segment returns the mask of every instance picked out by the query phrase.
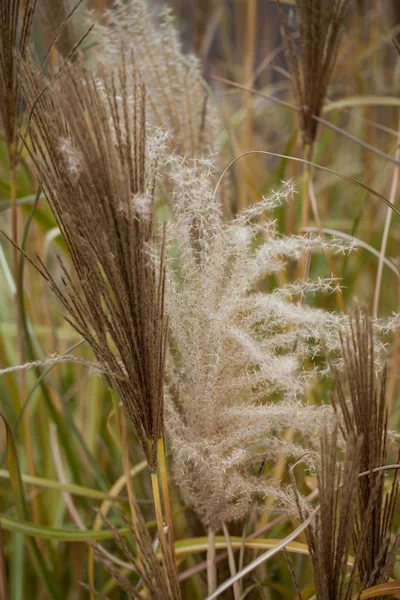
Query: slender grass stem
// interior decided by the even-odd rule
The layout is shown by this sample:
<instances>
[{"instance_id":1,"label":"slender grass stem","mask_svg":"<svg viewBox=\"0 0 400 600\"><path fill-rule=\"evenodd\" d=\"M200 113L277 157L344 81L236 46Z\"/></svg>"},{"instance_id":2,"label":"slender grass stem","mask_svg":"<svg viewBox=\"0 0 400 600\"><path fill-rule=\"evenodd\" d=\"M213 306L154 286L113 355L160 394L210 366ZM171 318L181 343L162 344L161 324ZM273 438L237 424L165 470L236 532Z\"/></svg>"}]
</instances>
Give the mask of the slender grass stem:
<instances>
[{"instance_id":1,"label":"slender grass stem","mask_svg":"<svg viewBox=\"0 0 400 600\"><path fill-rule=\"evenodd\" d=\"M157 473L151 473L151 478L153 497L156 518L158 534L160 539L160 542L164 552L167 552L167 545L164 528L164 524L163 520L162 511L161 498Z\"/></svg>"},{"instance_id":2,"label":"slender grass stem","mask_svg":"<svg viewBox=\"0 0 400 600\"><path fill-rule=\"evenodd\" d=\"M11 224L12 240L14 244L12 249L14 278L16 285L17 338L18 353L20 364L24 364L25 360L25 354L23 322L20 299L23 293L23 283L20 279L19 274L20 265L19 262L18 239L18 216L17 193L17 177L18 155L16 145L12 142L9 147L10 173L11 213ZM26 413L24 419L24 435L26 447L26 452L29 474L35 476L36 474L33 445L33 437L32 426L29 413ZM19 408L22 409L22 399L27 396L27 392L26 373L22 370L19 375L19 383L20 387L19 392ZM32 499L32 513L34 522L40 523L40 513L37 495L33 494Z\"/></svg>"},{"instance_id":3,"label":"slender grass stem","mask_svg":"<svg viewBox=\"0 0 400 600\"><path fill-rule=\"evenodd\" d=\"M215 531L211 526L208 530L208 537L207 560L207 572L208 594L210 595L216 590L217 584L216 557L215 538Z\"/></svg>"},{"instance_id":4,"label":"slender grass stem","mask_svg":"<svg viewBox=\"0 0 400 600\"><path fill-rule=\"evenodd\" d=\"M171 551L171 555L174 562L175 562L175 542L174 537L172 515L169 491L166 462L164 437L158 439L159 472L165 509L166 520L168 527L168 538Z\"/></svg>"},{"instance_id":5,"label":"slender grass stem","mask_svg":"<svg viewBox=\"0 0 400 600\"><path fill-rule=\"evenodd\" d=\"M379 304L381 292L383 268L387 245L392 215L392 211L387 207L384 229L382 237L379 260L374 293L373 310L373 315L375 318L378 316ZM389 199L392 204L395 203L399 180L400 169L397 164L394 168ZM398 144L395 156L397 160L400 160L400 119L399 122Z\"/></svg>"},{"instance_id":6,"label":"slender grass stem","mask_svg":"<svg viewBox=\"0 0 400 600\"><path fill-rule=\"evenodd\" d=\"M227 545L228 561L231 578L235 576L237 571L236 566L233 550L229 534L229 532L225 523L222 523L223 532L226 540ZM233 590L234 600L240 600L240 594L241 594L239 582L235 581L233 585Z\"/></svg>"}]
</instances>

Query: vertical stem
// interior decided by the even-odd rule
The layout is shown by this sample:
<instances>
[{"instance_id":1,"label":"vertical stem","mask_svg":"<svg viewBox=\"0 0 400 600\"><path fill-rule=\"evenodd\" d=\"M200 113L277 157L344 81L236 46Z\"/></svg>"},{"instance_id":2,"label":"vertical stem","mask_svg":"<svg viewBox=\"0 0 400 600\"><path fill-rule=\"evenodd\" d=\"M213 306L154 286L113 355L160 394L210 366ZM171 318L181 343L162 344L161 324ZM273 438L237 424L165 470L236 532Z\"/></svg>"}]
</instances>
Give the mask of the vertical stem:
<instances>
[{"instance_id":1,"label":"vertical stem","mask_svg":"<svg viewBox=\"0 0 400 600\"><path fill-rule=\"evenodd\" d=\"M19 253L17 248L18 242L18 217L17 194L17 172L18 158L15 144L11 143L9 147L10 175L11 211L11 220L12 240L15 244L12 249L13 263L13 271L16 289L16 305L17 337L18 353L20 365L25 363L25 354L22 318L19 299L23 293L22 284L19 275ZM36 473L34 459L33 436L29 413L26 410L23 420L24 435L26 446L26 452L29 474L35 476ZM19 390L20 408L27 395L26 374L24 369L21 369L19 375L20 388ZM32 502L32 507L33 519L36 523L40 522L39 506L37 496L33 493Z\"/></svg>"},{"instance_id":2,"label":"vertical stem","mask_svg":"<svg viewBox=\"0 0 400 600\"><path fill-rule=\"evenodd\" d=\"M377 319L381 290L382 276L388 238L392 215L392 210L389 206L387 209L385 222L380 251L378 267L375 287L373 307L373 316ZM393 175L389 199L392 204L395 203L399 179L399 167L395 164ZM395 157L398 161L400 158L400 120L397 140L398 144L396 151Z\"/></svg>"},{"instance_id":3,"label":"vertical stem","mask_svg":"<svg viewBox=\"0 0 400 600\"><path fill-rule=\"evenodd\" d=\"M310 209L309 184L309 180L311 176L309 164L305 164L303 170L304 179L302 211L301 224L301 228L304 228L308 226ZM308 143L304 148L303 154L303 158L308 161L310 161L312 156L312 151L311 147Z\"/></svg>"},{"instance_id":4,"label":"vertical stem","mask_svg":"<svg viewBox=\"0 0 400 600\"><path fill-rule=\"evenodd\" d=\"M226 524L222 522L223 531L226 541L227 545L228 559L229 568L231 577L235 576L237 571L236 566L234 555L230 538L228 530ZM240 588L239 583L237 580L233 585L234 600L240 600Z\"/></svg>"},{"instance_id":5,"label":"vertical stem","mask_svg":"<svg viewBox=\"0 0 400 600\"><path fill-rule=\"evenodd\" d=\"M209 527L208 532L208 538L207 561L207 572L208 592L208 596L215 591L217 587L216 557L215 540L215 530L211 527Z\"/></svg>"},{"instance_id":6,"label":"vertical stem","mask_svg":"<svg viewBox=\"0 0 400 600\"><path fill-rule=\"evenodd\" d=\"M257 25L257 0L247 0L246 7L246 29L243 80L246 86L252 83L256 50L256 41L257 37L256 33ZM245 117L243 127L243 134L241 146L241 151L245 152L253 149L253 96L252 92L245 91L243 95L243 100L245 111ZM248 203L248 187L247 178L251 178L251 172L246 177L246 172L243 168L239 181L238 210L246 207Z\"/></svg>"},{"instance_id":7,"label":"vertical stem","mask_svg":"<svg viewBox=\"0 0 400 600\"><path fill-rule=\"evenodd\" d=\"M1 521L0 524L0 598L6 600L8 599L7 573L5 560L4 549L2 534Z\"/></svg>"},{"instance_id":8,"label":"vertical stem","mask_svg":"<svg viewBox=\"0 0 400 600\"><path fill-rule=\"evenodd\" d=\"M130 473L130 466L126 430L126 424L124 415L120 415L117 411L117 417L120 424L120 429L122 449L123 465L125 475L128 494L128 499L132 518L132 522L135 534L135 535L140 540L140 532L137 525L138 521L138 509Z\"/></svg>"},{"instance_id":9,"label":"vertical stem","mask_svg":"<svg viewBox=\"0 0 400 600\"><path fill-rule=\"evenodd\" d=\"M157 473L151 472L151 479L153 495L154 504L157 524L157 527L161 545L166 554L167 548L166 539L165 535L163 518L162 515L161 498L160 493Z\"/></svg>"},{"instance_id":10,"label":"vertical stem","mask_svg":"<svg viewBox=\"0 0 400 600\"><path fill-rule=\"evenodd\" d=\"M158 479L157 473L151 472L151 479L153 496L156 518L158 533L162 550L163 560L163 566L165 578L168 586L171 592L171 583L168 571L167 560L168 562L168 554L169 550L165 536L164 525L162 514L161 500Z\"/></svg>"},{"instance_id":11,"label":"vertical stem","mask_svg":"<svg viewBox=\"0 0 400 600\"><path fill-rule=\"evenodd\" d=\"M172 515L168 483L166 462L164 437L161 437L158 442L159 470L161 482L166 517L166 521L168 526L168 537L171 550L171 555L174 562L175 562L175 551L173 527Z\"/></svg>"},{"instance_id":12,"label":"vertical stem","mask_svg":"<svg viewBox=\"0 0 400 600\"><path fill-rule=\"evenodd\" d=\"M310 198L309 193L309 181L311 176L310 171L310 165L304 163L303 168L302 202L301 211L301 229L305 229L308 225L309 219ZM297 278L300 280L305 280L307 273L307 251L300 256L297 271ZM310 160L311 154L311 150L309 145L305 145L303 151L303 158L306 160Z\"/></svg>"}]
</instances>

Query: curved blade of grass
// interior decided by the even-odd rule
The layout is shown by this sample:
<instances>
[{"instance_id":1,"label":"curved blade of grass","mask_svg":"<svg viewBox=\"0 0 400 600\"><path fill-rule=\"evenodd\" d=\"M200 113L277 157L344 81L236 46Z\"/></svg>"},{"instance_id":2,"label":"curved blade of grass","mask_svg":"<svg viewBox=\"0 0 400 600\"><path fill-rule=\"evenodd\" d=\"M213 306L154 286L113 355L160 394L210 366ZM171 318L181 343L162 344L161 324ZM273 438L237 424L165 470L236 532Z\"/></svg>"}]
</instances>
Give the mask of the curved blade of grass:
<instances>
[{"instance_id":1,"label":"curved blade of grass","mask_svg":"<svg viewBox=\"0 0 400 600\"><path fill-rule=\"evenodd\" d=\"M396 598L400 598L400 581L393 581L377 585L363 591L361 595L357 594L353 596L353 600L358 599L362 600L366 600L372 598L386 596L393 596Z\"/></svg>"},{"instance_id":2,"label":"curved blade of grass","mask_svg":"<svg viewBox=\"0 0 400 600\"><path fill-rule=\"evenodd\" d=\"M230 536L231 545L233 549L240 549L242 545L250 549L267 550L275 548L282 540L275 538L257 538L245 540L238 536ZM177 556L207 551L208 537L197 537L180 540L175 543L175 551ZM289 551L298 554L309 555L308 545L300 542L289 542L285 548ZM218 550L222 549L227 550L227 542L224 536L215 536L215 548Z\"/></svg>"},{"instance_id":3,"label":"curved blade of grass","mask_svg":"<svg viewBox=\"0 0 400 600\"><path fill-rule=\"evenodd\" d=\"M107 530L95 531L88 530L84 531L73 528L59 528L43 525L38 525L29 520L17 519L5 514L0 515L4 530L22 533L29 537L37 537L43 539L64 542L75 542L96 541L112 539L112 533ZM131 532L129 528L118 529L118 533L122 536L129 536ZM149 526L154 524L150 522Z\"/></svg>"},{"instance_id":4,"label":"curved blade of grass","mask_svg":"<svg viewBox=\"0 0 400 600\"><path fill-rule=\"evenodd\" d=\"M395 164L400 164L399 161L388 154L369 144L358 138L352 134L321 117L312 114L312 119L349 139L364 148L385 159L386 160ZM296 112L300 112L300 110L297 106L285 101L248 86L237 83L219 76L213 76L211 78L226 84L249 92L260 96Z\"/></svg>"},{"instance_id":5,"label":"curved blade of grass","mask_svg":"<svg viewBox=\"0 0 400 600\"><path fill-rule=\"evenodd\" d=\"M11 430L4 416L0 412L0 416L3 420L6 431L7 454L11 485L16 511L19 519L25 520L29 520L29 515L25 497L14 438ZM35 569L50 598L57 600L62 600L62 596L57 589L54 583L54 579L43 558L42 552L39 548L35 539L29 538L26 541ZM8 529L5 520L1 517L4 529Z\"/></svg>"},{"instance_id":6,"label":"curved blade of grass","mask_svg":"<svg viewBox=\"0 0 400 600\"><path fill-rule=\"evenodd\" d=\"M20 198L17 199L17 205L20 206L35 204L36 200L37 194L33 194ZM11 201L7 200L6 201L2 201L0 204L0 212L7 211L5 210L11 209Z\"/></svg>"},{"instance_id":7,"label":"curved blade of grass","mask_svg":"<svg viewBox=\"0 0 400 600\"><path fill-rule=\"evenodd\" d=\"M67 492L71 494L100 500L107 500L113 502L117 502L126 499L124 498L119 498L113 495L108 494L101 491L83 486L70 483L65 484L58 481L34 476L21 474L22 481L25 483L62 492ZM6 469L0 469L0 478L10 479L11 475Z\"/></svg>"},{"instance_id":8,"label":"curved blade of grass","mask_svg":"<svg viewBox=\"0 0 400 600\"><path fill-rule=\"evenodd\" d=\"M229 163L222 173L216 184L214 192L214 197L215 197L223 178L229 169L238 161L242 158L252 155L262 155L278 157L282 159L286 158L295 162L311 166L323 171L333 174L346 181L362 188L382 201L393 210L396 214L400 215L400 210L384 196L366 184L349 176L342 174L332 169L301 158L290 156L285 156L285 155L269 151L259 150L251 150L253 151L248 151L238 156ZM397 165L399 161L395 161Z\"/></svg>"},{"instance_id":9,"label":"curved blade of grass","mask_svg":"<svg viewBox=\"0 0 400 600\"><path fill-rule=\"evenodd\" d=\"M365 106L394 106L400 107L400 97L373 95L366 95L364 96L353 96L345 98L325 104L322 110L325 113L346 108Z\"/></svg>"}]
</instances>

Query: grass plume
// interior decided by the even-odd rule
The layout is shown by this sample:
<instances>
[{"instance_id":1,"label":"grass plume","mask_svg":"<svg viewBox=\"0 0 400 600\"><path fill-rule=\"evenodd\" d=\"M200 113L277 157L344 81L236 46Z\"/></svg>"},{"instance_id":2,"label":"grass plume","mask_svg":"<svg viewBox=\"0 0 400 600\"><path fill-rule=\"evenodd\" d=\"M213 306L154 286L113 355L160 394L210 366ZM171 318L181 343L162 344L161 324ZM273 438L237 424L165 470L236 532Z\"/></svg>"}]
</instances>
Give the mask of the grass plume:
<instances>
[{"instance_id":1,"label":"grass plume","mask_svg":"<svg viewBox=\"0 0 400 600\"><path fill-rule=\"evenodd\" d=\"M357 567L356 563L349 568L348 564L349 560L353 529L356 517L357 494L360 454L360 442L350 435L347 442L343 465L338 462L338 431L335 426L330 440L330 433L326 428L321 437L320 461L317 471L317 476L319 495L319 510L314 521L306 530L307 541L313 572L316 595L316 600L349 600L352 596L353 587L357 573ZM305 520L304 511L299 502L299 510L302 520Z\"/></svg>"},{"instance_id":2,"label":"grass plume","mask_svg":"<svg viewBox=\"0 0 400 600\"><path fill-rule=\"evenodd\" d=\"M304 392L317 370L303 368L303 362L321 352L321 338L332 348L338 349L339 341L336 330L341 320L340 316L294 304L292 300L299 293L331 286L326 280L288 284L270 294L266 289L268 277L281 270L286 261L296 260L300 253L318 248L322 242L318 238L278 236L268 212L290 198L292 191L290 184L243 213L230 223L224 222L220 206L213 193L212 162L197 160L186 165L180 161L172 168L175 222L170 229L170 251L175 257L169 261L166 305L170 321L170 350L167 363L168 390L167 399L167 421L174 453L175 475L186 501L191 502L207 527L219 528L221 523L243 518L256 497L271 493L282 500L286 496L264 479L256 476L257 467L265 457L273 462L284 453L298 457L305 453L301 444L285 442L281 434L289 427L295 427L310 441L314 438L326 409L303 406Z\"/></svg>"},{"instance_id":3,"label":"grass plume","mask_svg":"<svg viewBox=\"0 0 400 600\"><path fill-rule=\"evenodd\" d=\"M42 262L40 269L68 311L70 322L89 344L126 410L138 436L151 469L157 469L157 443L163 434L163 371L165 347L166 319L164 312L164 254L155 247L154 197L160 148L160 138L151 136L146 127L145 89L138 79L134 67L126 64L126 55L122 54L122 65L117 75L108 76L101 70L97 77L82 66L69 67L63 75L37 102L32 117L30 131L33 147L32 157L36 166L39 179L67 245L79 283L79 288L63 264L61 282L57 283ZM31 64L24 72L23 85L28 104L32 106L46 84L38 69ZM117 80L122 96L116 93Z\"/></svg>"},{"instance_id":4,"label":"grass plume","mask_svg":"<svg viewBox=\"0 0 400 600\"><path fill-rule=\"evenodd\" d=\"M280 0L277 1L280 11L285 52L292 77L294 91L301 117L300 125L304 147L312 148L316 139L318 122L312 116L320 116L337 58L342 31L342 22L349 0L295 0L298 23L298 36L288 17L284 13Z\"/></svg>"},{"instance_id":5,"label":"grass plume","mask_svg":"<svg viewBox=\"0 0 400 600\"><path fill-rule=\"evenodd\" d=\"M110 70L118 68L120 57L119 46L122 40L133 53L140 72L145 80L148 93L149 116L153 123L169 132L171 149L181 155L194 156L201 156L203 152L207 153L216 151L217 125L218 121L215 108L207 92L201 73L200 62L195 56L183 54L171 11L164 8L157 17L150 9L150 3L143 0L130 0L127 5L118 1L96 27L95 32L98 45L98 60Z\"/></svg>"},{"instance_id":6,"label":"grass plume","mask_svg":"<svg viewBox=\"0 0 400 600\"><path fill-rule=\"evenodd\" d=\"M379 386L377 382L373 334L371 319L358 310L351 322L351 330L342 340L342 350L344 361L344 379L348 387L348 395L343 385L343 375L335 370L335 381L336 397L333 404L343 420L343 434L346 441L351 437L361 440L360 471L370 474L359 479L358 490L358 503L359 507L354 528L354 548L359 555L359 571L363 589L389 581L396 558L396 553L398 546L398 537L392 540L391 534L398 490L397 470L389 492L385 492L385 471L373 472L374 470L387 464L389 439L388 428L388 413L386 403L386 368L383 372Z\"/></svg>"}]
</instances>

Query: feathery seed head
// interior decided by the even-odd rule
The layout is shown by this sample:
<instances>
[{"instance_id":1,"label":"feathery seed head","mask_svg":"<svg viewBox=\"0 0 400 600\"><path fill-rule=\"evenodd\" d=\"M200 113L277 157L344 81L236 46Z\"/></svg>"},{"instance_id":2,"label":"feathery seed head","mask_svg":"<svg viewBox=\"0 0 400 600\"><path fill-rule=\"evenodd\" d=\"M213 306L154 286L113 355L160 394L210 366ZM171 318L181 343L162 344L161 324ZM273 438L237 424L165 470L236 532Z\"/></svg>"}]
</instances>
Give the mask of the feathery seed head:
<instances>
[{"instance_id":1,"label":"feathery seed head","mask_svg":"<svg viewBox=\"0 0 400 600\"><path fill-rule=\"evenodd\" d=\"M98 60L108 69L112 70L118 68L120 57L119 47L122 41L128 49L133 51L138 69L146 83L148 94L148 116L152 123L169 132L169 145L172 150L189 157L197 156L216 150L217 126L218 121L215 108L207 98L201 75L200 64L196 57L183 55L171 12L165 8L157 17L150 10L149 3L144 0L131 0L127 3L115 2L113 7L102 21L96 24L95 32L98 52Z\"/></svg>"},{"instance_id":2,"label":"feathery seed head","mask_svg":"<svg viewBox=\"0 0 400 600\"><path fill-rule=\"evenodd\" d=\"M257 497L270 493L282 499L270 483L255 475L263 458L274 461L284 452L297 458L305 454L300 443L289 444L281 439L282 431L292 426L309 441L313 438L329 408L307 407L302 404L303 393L318 370L304 368L305 359L322 354L320 340L337 351L340 345L337 330L342 317L290 303L293 286L270 293L259 283L289 260L295 259L306 249L318 247L317 238L279 236L268 214L262 215L259 205L241 214L229 224L224 221L220 205L214 194L212 162L199 160L185 161L177 158L170 166L173 194L174 221L169 227L170 258L167 262L166 308L169 316L170 332L167 364L166 417L174 454L175 477L187 501L192 503L205 525L216 528L225 522L243 517ZM277 198L291 193L291 186L284 186L282 192L262 201L264 212L276 205ZM327 285L321 279L321 289ZM319 288L316 281L312 290Z\"/></svg>"}]
</instances>

